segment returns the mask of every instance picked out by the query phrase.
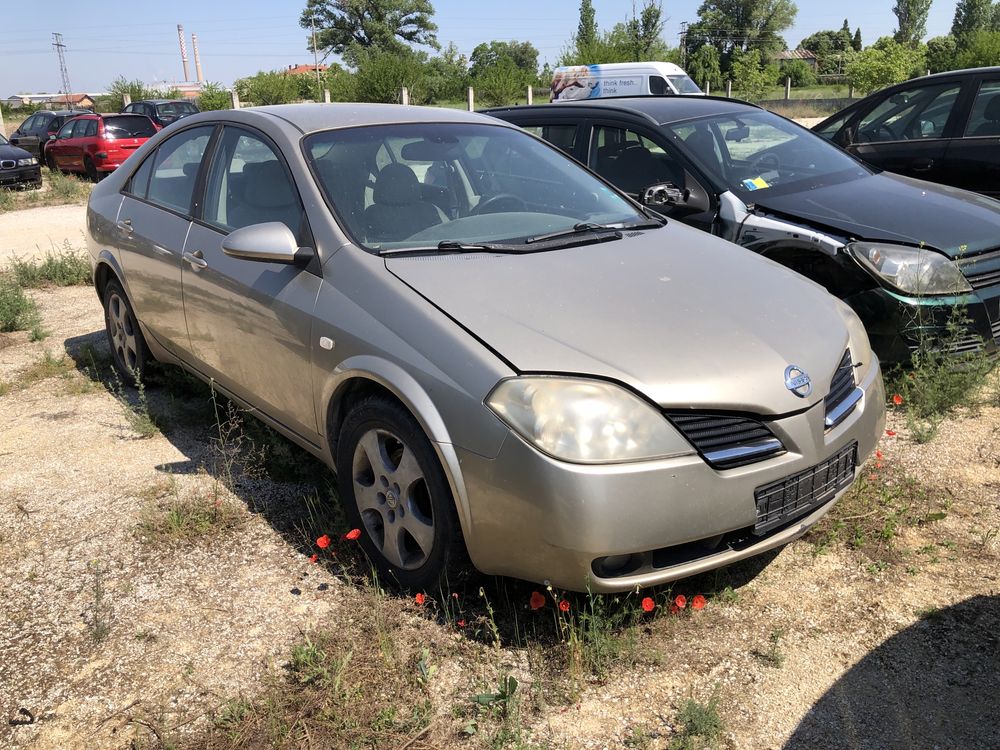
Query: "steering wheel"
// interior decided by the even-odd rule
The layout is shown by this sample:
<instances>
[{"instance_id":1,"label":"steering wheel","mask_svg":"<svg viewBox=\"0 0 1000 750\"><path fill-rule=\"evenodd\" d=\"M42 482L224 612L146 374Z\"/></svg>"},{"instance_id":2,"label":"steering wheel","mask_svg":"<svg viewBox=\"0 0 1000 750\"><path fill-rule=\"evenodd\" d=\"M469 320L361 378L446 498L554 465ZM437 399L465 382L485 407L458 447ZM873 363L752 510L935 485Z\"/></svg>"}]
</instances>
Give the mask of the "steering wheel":
<instances>
[{"instance_id":1,"label":"steering wheel","mask_svg":"<svg viewBox=\"0 0 1000 750\"><path fill-rule=\"evenodd\" d=\"M900 140L899 137L889 125L885 123L880 123L874 130L870 130L866 132L859 132L858 142L866 143L875 142ZM888 134L887 138L882 135L883 133Z\"/></svg>"},{"instance_id":2,"label":"steering wheel","mask_svg":"<svg viewBox=\"0 0 1000 750\"><path fill-rule=\"evenodd\" d=\"M769 171L778 171L781 165L779 157L772 152L763 154L751 159L750 165L752 169L758 173Z\"/></svg>"},{"instance_id":3,"label":"steering wheel","mask_svg":"<svg viewBox=\"0 0 1000 750\"><path fill-rule=\"evenodd\" d=\"M470 216L493 213L527 211L527 205L524 200L514 194L506 193L498 193L477 205L475 208L470 211Z\"/></svg>"}]
</instances>

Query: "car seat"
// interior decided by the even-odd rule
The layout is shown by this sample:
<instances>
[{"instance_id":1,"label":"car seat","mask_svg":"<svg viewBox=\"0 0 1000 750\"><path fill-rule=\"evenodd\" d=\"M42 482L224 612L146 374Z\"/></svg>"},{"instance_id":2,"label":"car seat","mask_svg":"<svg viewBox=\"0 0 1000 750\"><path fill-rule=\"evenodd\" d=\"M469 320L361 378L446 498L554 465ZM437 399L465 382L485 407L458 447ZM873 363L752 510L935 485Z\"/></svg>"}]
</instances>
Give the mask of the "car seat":
<instances>
[{"instance_id":1,"label":"car seat","mask_svg":"<svg viewBox=\"0 0 1000 750\"><path fill-rule=\"evenodd\" d=\"M994 94L986 105L983 116L986 121L977 127L971 136L975 137L1000 135L1000 94Z\"/></svg>"},{"instance_id":2,"label":"car seat","mask_svg":"<svg viewBox=\"0 0 1000 750\"><path fill-rule=\"evenodd\" d=\"M446 216L437 206L421 199L421 186L413 170L404 164L394 163L385 166L379 171L373 192L373 204L365 210L365 223L369 241L383 242L403 240L423 230L446 221Z\"/></svg>"}]
</instances>

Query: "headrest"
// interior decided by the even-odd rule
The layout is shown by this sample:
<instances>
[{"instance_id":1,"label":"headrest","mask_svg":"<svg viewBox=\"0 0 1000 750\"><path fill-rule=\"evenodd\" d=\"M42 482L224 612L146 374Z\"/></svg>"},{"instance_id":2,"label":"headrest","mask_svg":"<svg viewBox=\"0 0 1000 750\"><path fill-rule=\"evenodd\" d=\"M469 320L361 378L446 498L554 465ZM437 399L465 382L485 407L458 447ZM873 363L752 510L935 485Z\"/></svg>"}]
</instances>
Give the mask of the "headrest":
<instances>
[{"instance_id":1,"label":"headrest","mask_svg":"<svg viewBox=\"0 0 1000 750\"><path fill-rule=\"evenodd\" d=\"M989 121L1000 121L1000 94L994 94L985 107L984 114L985 119Z\"/></svg>"},{"instance_id":2,"label":"headrest","mask_svg":"<svg viewBox=\"0 0 1000 750\"><path fill-rule=\"evenodd\" d=\"M389 205L406 205L419 202L420 198L420 192L419 183L415 174L411 168L403 164L393 163L382 168L378 174L374 189L373 199L376 204Z\"/></svg>"},{"instance_id":3,"label":"headrest","mask_svg":"<svg viewBox=\"0 0 1000 750\"><path fill-rule=\"evenodd\" d=\"M296 199L286 174L281 164L276 160L270 160L265 162L244 164L243 177L245 183L243 199L254 208L272 208L283 207L293 204Z\"/></svg>"}]
</instances>

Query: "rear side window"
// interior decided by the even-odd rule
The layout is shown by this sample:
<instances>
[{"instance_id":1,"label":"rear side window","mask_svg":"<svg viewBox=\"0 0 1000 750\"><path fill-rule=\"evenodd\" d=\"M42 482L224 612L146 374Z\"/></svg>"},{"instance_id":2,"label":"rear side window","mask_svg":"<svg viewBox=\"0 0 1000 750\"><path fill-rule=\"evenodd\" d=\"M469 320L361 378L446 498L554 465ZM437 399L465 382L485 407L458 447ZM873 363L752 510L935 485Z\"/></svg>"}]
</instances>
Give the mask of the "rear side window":
<instances>
[{"instance_id":1,"label":"rear side window","mask_svg":"<svg viewBox=\"0 0 1000 750\"><path fill-rule=\"evenodd\" d=\"M205 126L184 131L164 142L156 152L146 198L151 202L184 213L189 213L195 185L202 158L209 142L214 126Z\"/></svg>"},{"instance_id":2,"label":"rear side window","mask_svg":"<svg viewBox=\"0 0 1000 750\"><path fill-rule=\"evenodd\" d=\"M523 129L536 135L542 138L566 153L572 156L575 145L578 128L574 123L573 125L543 125L523 126Z\"/></svg>"},{"instance_id":3,"label":"rear side window","mask_svg":"<svg viewBox=\"0 0 1000 750\"><path fill-rule=\"evenodd\" d=\"M137 197L145 199L147 195L149 180L153 167L155 159L155 154L145 159L141 166L136 171L131 178L125 190L129 193Z\"/></svg>"},{"instance_id":4,"label":"rear side window","mask_svg":"<svg viewBox=\"0 0 1000 750\"><path fill-rule=\"evenodd\" d=\"M140 137L145 138L152 137L156 132L156 128L147 117L139 115L108 116L104 120L106 136L110 138L135 138Z\"/></svg>"},{"instance_id":5,"label":"rear side window","mask_svg":"<svg viewBox=\"0 0 1000 750\"><path fill-rule=\"evenodd\" d=\"M85 123L82 130L76 133L76 137L92 137L97 135L97 126L98 124L96 119L89 119L84 121Z\"/></svg>"},{"instance_id":6,"label":"rear side window","mask_svg":"<svg viewBox=\"0 0 1000 750\"><path fill-rule=\"evenodd\" d=\"M965 133L965 137L1000 136L1000 81L986 81L982 83L976 97Z\"/></svg>"},{"instance_id":7,"label":"rear side window","mask_svg":"<svg viewBox=\"0 0 1000 750\"><path fill-rule=\"evenodd\" d=\"M644 188L658 183L669 182L679 187L684 187L684 171L680 164L658 144L632 130L597 125L593 141L594 146L589 161L592 169L625 192L636 195Z\"/></svg>"}]
</instances>

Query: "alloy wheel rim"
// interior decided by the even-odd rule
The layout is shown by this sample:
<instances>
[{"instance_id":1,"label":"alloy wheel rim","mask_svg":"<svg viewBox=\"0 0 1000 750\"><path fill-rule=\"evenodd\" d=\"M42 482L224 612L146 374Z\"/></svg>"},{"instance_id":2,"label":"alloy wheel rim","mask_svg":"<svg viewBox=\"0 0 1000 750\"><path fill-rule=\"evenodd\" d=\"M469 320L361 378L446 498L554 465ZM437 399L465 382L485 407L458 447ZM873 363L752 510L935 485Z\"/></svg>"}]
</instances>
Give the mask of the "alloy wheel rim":
<instances>
[{"instance_id":1,"label":"alloy wheel rim","mask_svg":"<svg viewBox=\"0 0 1000 750\"><path fill-rule=\"evenodd\" d=\"M138 347L134 321L124 300L117 294L112 294L109 303L108 325L113 349L116 356L126 369L133 372L137 370L138 358Z\"/></svg>"},{"instance_id":2,"label":"alloy wheel rim","mask_svg":"<svg viewBox=\"0 0 1000 750\"><path fill-rule=\"evenodd\" d=\"M365 530L377 549L389 563L400 569L413 570L423 565L430 556L435 537L435 525L427 481L412 450L397 436L385 429L373 429L365 432L355 447L352 470L352 477L355 499Z\"/></svg>"}]
</instances>

